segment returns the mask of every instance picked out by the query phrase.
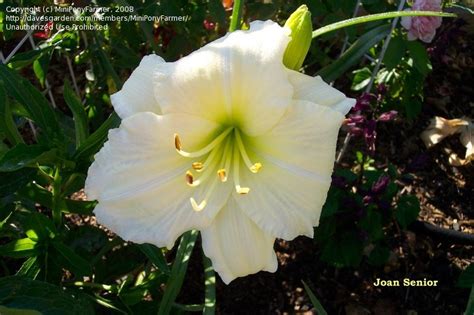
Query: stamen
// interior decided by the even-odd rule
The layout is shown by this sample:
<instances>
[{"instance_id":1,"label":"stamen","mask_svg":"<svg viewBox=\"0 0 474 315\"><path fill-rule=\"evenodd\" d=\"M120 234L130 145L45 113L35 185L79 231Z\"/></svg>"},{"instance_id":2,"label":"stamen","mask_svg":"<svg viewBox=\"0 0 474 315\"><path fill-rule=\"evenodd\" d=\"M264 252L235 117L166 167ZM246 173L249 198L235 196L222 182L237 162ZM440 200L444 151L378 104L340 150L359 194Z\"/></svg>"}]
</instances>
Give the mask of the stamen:
<instances>
[{"instance_id":1,"label":"stamen","mask_svg":"<svg viewBox=\"0 0 474 315\"><path fill-rule=\"evenodd\" d=\"M192 164L192 168L195 170L199 171L203 169L203 165L204 166L202 162L193 162Z\"/></svg>"},{"instance_id":2,"label":"stamen","mask_svg":"<svg viewBox=\"0 0 474 315\"><path fill-rule=\"evenodd\" d=\"M215 147L222 142L233 129L235 127L229 127L224 131L217 137L207 145L203 148L193 152L188 152L181 150L181 142L179 136L180 135L175 134L174 136L175 142L175 146L179 154L183 156L183 157L194 158L202 156L208 153L209 152Z\"/></svg>"},{"instance_id":3,"label":"stamen","mask_svg":"<svg viewBox=\"0 0 474 315\"><path fill-rule=\"evenodd\" d=\"M250 190L250 188L246 187L241 187L240 184L240 173L239 175L240 159L239 150L234 146L233 152L234 174L233 179L234 177L234 182L235 188L237 193L242 194L248 194Z\"/></svg>"},{"instance_id":4,"label":"stamen","mask_svg":"<svg viewBox=\"0 0 474 315\"><path fill-rule=\"evenodd\" d=\"M176 150L179 150L177 151L181 150L181 142L178 134L175 133L174 136L174 141Z\"/></svg>"},{"instance_id":5,"label":"stamen","mask_svg":"<svg viewBox=\"0 0 474 315\"><path fill-rule=\"evenodd\" d=\"M202 165L201 169L198 169L197 172L202 172L209 168L212 164L213 165L216 157L219 152L218 148L216 148L209 154L204 163L202 163ZM194 166L193 167L194 169Z\"/></svg>"},{"instance_id":6,"label":"stamen","mask_svg":"<svg viewBox=\"0 0 474 315\"><path fill-rule=\"evenodd\" d=\"M256 163L252 163L245 149L240 133L237 129L235 129L236 141L245 164L252 173L256 173L262 168L262 164L258 162Z\"/></svg>"},{"instance_id":7,"label":"stamen","mask_svg":"<svg viewBox=\"0 0 474 315\"><path fill-rule=\"evenodd\" d=\"M187 184L191 186L192 186L194 182L194 178L193 174L189 171L187 171L185 176Z\"/></svg>"},{"instance_id":8,"label":"stamen","mask_svg":"<svg viewBox=\"0 0 474 315\"><path fill-rule=\"evenodd\" d=\"M204 200L198 205L194 198L191 197L190 200L192 206L194 211L199 212L203 210L206 206L208 201Z\"/></svg>"},{"instance_id":9,"label":"stamen","mask_svg":"<svg viewBox=\"0 0 474 315\"><path fill-rule=\"evenodd\" d=\"M217 181L217 177L212 183L210 187L206 193L204 198L198 205L196 201L192 196L190 199L191 204L193 208L193 210L198 212L203 210L207 205L207 200L208 200L215 189Z\"/></svg>"},{"instance_id":10,"label":"stamen","mask_svg":"<svg viewBox=\"0 0 474 315\"><path fill-rule=\"evenodd\" d=\"M227 178L226 169L219 169L217 173L221 181L222 182L226 182L227 180Z\"/></svg>"},{"instance_id":11,"label":"stamen","mask_svg":"<svg viewBox=\"0 0 474 315\"><path fill-rule=\"evenodd\" d=\"M232 156L232 143L231 145L232 140L230 137L226 142L224 149L224 153L223 153L221 161L221 165L224 165L224 168L219 169L217 173L222 183L227 181L227 170L229 170Z\"/></svg>"},{"instance_id":12,"label":"stamen","mask_svg":"<svg viewBox=\"0 0 474 315\"><path fill-rule=\"evenodd\" d=\"M203 167L201 170L197 170L197 172L202 172L202 174L198 179L193 181L190 185L191 187L195 187L199 186L202 182L206 181L212 174L215 174L214 171L218 163L218 161L216 158L220 148L219 147L217 148L211 152L204 163Z\"/></svg>"}]
</instances>

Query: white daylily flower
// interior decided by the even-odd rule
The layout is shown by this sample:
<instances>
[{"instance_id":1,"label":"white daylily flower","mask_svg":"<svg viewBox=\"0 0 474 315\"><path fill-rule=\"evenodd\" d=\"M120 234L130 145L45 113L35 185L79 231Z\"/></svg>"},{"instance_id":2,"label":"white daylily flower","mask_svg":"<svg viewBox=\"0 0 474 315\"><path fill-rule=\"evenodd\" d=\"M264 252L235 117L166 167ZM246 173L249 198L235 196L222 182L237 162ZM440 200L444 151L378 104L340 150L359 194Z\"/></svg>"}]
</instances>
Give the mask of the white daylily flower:
<instances>
[{"instance_id":1,"label":"white daylily flower","mask_svg":"<svg viewBox=\"0 0 474 315\"><path fill-rule=\"evenodd\" d=\"M276 237L290 240L299 235L313 236L313 226L317 225L330 183L334 160L337 134L344 116L356 102L320 80L285 68L282 63L283 54L289 41L288 30L271 21L251 23L250 30L230 33L176 62L170 63L155 55L146 56L118 93L112 95L112 104L123 121L119 128L110 131L108 141L96 156L88 174L86 192L89 198L99 200L95 212L99 221L127 240L172 248L177 238L186 231L196 229L201 231L204 252L212 261L215 269L227 284L235 278L263 270L274 272L278 266L273 246Z\"/></svg>"}]
</instances>

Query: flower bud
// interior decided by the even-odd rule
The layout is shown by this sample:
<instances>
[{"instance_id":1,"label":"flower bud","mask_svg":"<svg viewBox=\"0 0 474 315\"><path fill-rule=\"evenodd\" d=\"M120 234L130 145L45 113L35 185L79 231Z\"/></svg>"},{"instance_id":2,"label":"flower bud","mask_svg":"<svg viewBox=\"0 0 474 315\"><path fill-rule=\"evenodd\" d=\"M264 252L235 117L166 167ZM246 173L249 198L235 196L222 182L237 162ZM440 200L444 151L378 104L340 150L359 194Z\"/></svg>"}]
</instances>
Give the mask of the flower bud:
<instances>
[{"instance_id":1,"label":"flower bud","mask_svg":"<svg viewBox=\"0 0 474 315\"><path fill-rule=\"evenodd\" d=\"M286 67L297 71L300 69L309 50L312 38L312 28L311 15L306 5L301 5L297 10L293 12L286 22L284 26L291 30L291 39L284 54L283 62Z\"/></svg>"}]
</instances>

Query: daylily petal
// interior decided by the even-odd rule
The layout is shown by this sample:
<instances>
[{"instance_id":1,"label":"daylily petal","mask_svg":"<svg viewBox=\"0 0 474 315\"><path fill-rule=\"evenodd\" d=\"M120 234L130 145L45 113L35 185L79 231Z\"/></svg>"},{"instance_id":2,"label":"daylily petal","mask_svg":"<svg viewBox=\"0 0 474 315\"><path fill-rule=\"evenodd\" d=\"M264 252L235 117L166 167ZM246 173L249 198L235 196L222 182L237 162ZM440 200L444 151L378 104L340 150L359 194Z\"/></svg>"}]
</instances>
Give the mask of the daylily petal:
<instances>
[{"instance_id":1,"label":"daylily petal","mask_svg":"<svg viewBox=\"0 0 474 315\"><path fill-rule=\"evenodd\" d=\"M275 125L284 113L289 103L293 90L282 62L283 54L289 41L288 30L271 21L251 23L250 30L233 32L207 45L195 52L173 63L163 63L158 66L155 78L155 93L164 114L178 112L196 115L224 124L232 124L239 127L244 132L251 135L261 134Z\"/></svg>"},{"instance_id":2,"label":"daylily petal","mask_svg":"<svg viewBox=\"0 0 474 315\"><path fill-rule=\"evenodd\" d=\"M345 116L355 104L357 100L348 98L341 92L324 82L320 76L313 77L294 71L287 70L289 71L289 78L295 89L293 98L297 100L303 100L315 103L320 105L329 107L339 112Z\"/></svg>"},{"instance_id":3,"label":"daylily petal","mask_svg":"<svg viewBox=\"0 0 474 315\"><path fill-rule=\"evenodd\" d=\"M162 113L157 100L155 98L153 88L153 74L158 64L164 63L164 60L160 56L153 54L144 57L137 68L133 72L129 78L124 84L121 90L111 96L111 101L114 108L120 118L124 119L136 113L149 111L158 114Z\"/></svg>"},{"instance_id":4,"label":"daylily petal","mask_svg":"<svg viewBox=\"0 0 474 315\"><path fill-rule=\"evenodd\" d=\"M299 235L313 236L313 226L318 225L321 209L325 201L331 181L338 131L344 116L339 112L327 107L303 101L295 101L292 106L276 127L266 135L247 139L249 146L253 152L253 159L262 162L263 166L260 172L256 174L246 172L242 174L242 183L250 188L249 193L236 199L243 211L260 227L269 233L283 239L290 240Z\"/></svg>"},{"instance_id":5,"label":"daylily petal","mask_svg":"<svg viewBox=\"0 0 474 315\"><path fill-rule=\"evenodd\" d=\"M231 191L230 185L218 185L215 198L210 200L205 210L199 213L193 210L190 201L191 196L198 200L204 195L207 185L196 188L186 185L185 174L190 165L189 159L183 157L176 152L174 140L174 132L179 131L181 136L187 147L194 148L200 146L211 138L219 128L215 123L191 115L175 114L162 116L146 112L136 114L123 120L120 128L109 131L109 140L95 157L95 161L89 169L86 185L86 193L89 199L96 199L100 202L95 211L99 222L109 227L127 240L138 242L150 242L157 245L172 247L176 238L184 232L188 230L207 226L226 201Z\"/></svg>"},{"instance_id":6,"label":"daylily petal","mask_svg":"<svg viewBox=\"0 0 474 315\"><path fill-rule=\"evenodd\" d=\"M234 199L230 198L227 204L219 213L211 225L201 231L203 251L212 260L214 269L218 272L224 282L227 284L238 277L244 276L258 272L262 270L272 272L276 271L278 264L276 256L273 247L276 238L264 232L251 220L242 211Z\"/></svg>"}]
</instances>

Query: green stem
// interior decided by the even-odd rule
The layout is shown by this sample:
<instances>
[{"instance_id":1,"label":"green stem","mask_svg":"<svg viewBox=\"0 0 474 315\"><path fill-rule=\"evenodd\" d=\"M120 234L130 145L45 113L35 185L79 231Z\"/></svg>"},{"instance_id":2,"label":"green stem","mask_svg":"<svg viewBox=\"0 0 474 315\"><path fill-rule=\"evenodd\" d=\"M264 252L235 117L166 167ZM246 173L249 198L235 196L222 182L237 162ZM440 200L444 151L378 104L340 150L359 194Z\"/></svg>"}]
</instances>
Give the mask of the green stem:
<instances>
[{"instance_id":1,"label":"green stem","mask_svg":"<svg viewBox=\"0 0 474 315\"><path fill-rule=\"evenodd\" d=\"M203 315L211 315L215 314L216 300L216 278L214 269L213 269L211 260L203 254L203 263L205 275L205 297Z\"/></svg>"},{"instance_id":2,"label":"green stem","mask_svg":"<svg viewBox=\"0 0 474 315\"><path fill-rule=\"evenodd\" d=\"M393 12L389 12L358 17L338 22L325 26L313 31L312 36L313 39L322 35L326 33L350 26L380 20L394 18L398 17L421 16L453 17L458 16L455 14L447 13L432 11L397 11Z\"/></svg>"},{"instance_id":3,"label":"green stem","mask_svg":"<svg viewBox=\"0 0 474 315\"><path fill-rule=\"evenodd\" d=\"M55 225L59 227L61 224L61 189L62 181L61 176L59 171L61 167L57 166L54 173L52 189L52 214Z\"/></svg>"},{"instance_id":4,"label":"green stem","mask_svg":"<svg viewBox=\"0 0 474 315\"><path fill-rule=\"evenodd\" d=\"M243 8L243 4L244 0L234 0L231 21L229 29L229 32L232 32L241 28L241 20Z\"/></svg>"}]
</instances>

